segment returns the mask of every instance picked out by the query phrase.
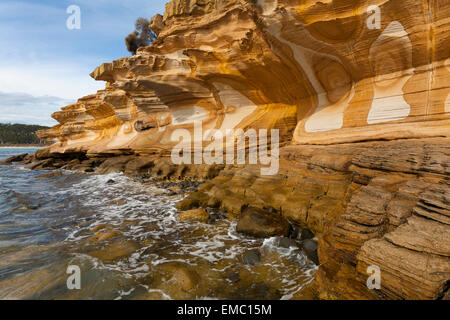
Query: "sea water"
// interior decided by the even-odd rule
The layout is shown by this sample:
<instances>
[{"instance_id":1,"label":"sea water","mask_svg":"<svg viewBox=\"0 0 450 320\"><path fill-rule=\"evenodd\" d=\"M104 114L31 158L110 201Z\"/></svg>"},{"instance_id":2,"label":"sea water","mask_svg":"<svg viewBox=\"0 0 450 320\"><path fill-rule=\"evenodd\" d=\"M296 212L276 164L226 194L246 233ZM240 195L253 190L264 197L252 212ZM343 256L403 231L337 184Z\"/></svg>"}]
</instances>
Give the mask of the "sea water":
<instances>
[{"instance_id":1,"label":"sea water","mask_svg":"<svg viewBox=\"0 0 450 320\"><path fill-rule=\"evenodd\" d=\"M289 299L305 285L312 281L317 267L297 248L278 248L271 239L262 240L240 235L235 230L235 223L223 218L212 224L178 222L175 204L183 198L150 184L145 184L121 174L101 175L67 171L32 171L22 165L0 166L0 299L282 299ZM176 275L178 270L192 270L197 276L194 288L180 288ZM261 250L261 262L256 265L245 265L241 257L247 252L255 249ZM70 265L80 269L80 289L73 289L68 284ZM0 148L0 161L12 155L34 152L38 149Z\"/></svg>"}]
</instances>

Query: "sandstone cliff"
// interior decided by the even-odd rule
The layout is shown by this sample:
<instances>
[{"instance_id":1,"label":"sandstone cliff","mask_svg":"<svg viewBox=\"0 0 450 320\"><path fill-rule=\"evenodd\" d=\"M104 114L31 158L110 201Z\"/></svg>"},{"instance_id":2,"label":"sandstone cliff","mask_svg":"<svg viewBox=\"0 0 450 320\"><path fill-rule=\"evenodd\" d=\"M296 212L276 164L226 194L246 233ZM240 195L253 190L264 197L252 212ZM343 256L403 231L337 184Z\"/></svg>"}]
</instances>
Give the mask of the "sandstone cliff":
<instances>
[{"instance_id":1,"label":"sandstone cliff","mask_svg":"<svg viewBox=\"0 0 450 320\"><path fill-rule=\"evenodd\" d=\"M146 173L166 171L181 178L185 172L182 167L173 167L165 158L144 160L150 155L165 156L177 142L170 139L174 130L181 128L194 132L194 121L201 121L203 129L279 129L282 148L279 175L262 177L253 166L230 166L211 169L200 168L205 177L214 178L186 200L186 207L217 205L238 216L245 204L278 208L284 217L309 228L319 237L319 269L315 283L321 298L397 298L434 299L445 295L450 277L450 166L450 2L446 0L327 0L173 0L166 5L165 13L152 18L153 29L158 32L158 40L150 47L140 48L136 55L100 65L91 75L96 80L106 81L105 89L84 98L52 115L60 124L38 135L55 143L37 158L68 154L83 154L84 159L109 155L121 155L121 171L145 169ZM366 288L367 268L370 264L379 266L383 275L383 287L372 292ZM128 154L145 157L136 163Z\"/></svg>"}]
</instances>

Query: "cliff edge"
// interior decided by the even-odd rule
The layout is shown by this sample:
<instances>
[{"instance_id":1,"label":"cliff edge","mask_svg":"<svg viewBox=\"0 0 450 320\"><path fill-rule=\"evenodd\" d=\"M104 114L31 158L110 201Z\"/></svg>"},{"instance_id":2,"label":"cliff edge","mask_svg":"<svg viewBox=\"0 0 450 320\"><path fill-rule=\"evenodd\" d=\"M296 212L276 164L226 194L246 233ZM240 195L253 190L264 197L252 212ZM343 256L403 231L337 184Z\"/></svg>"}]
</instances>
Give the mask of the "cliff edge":
<instances>
[{"instance_id":1,"label":"cliff edge","mask_svg":"<svg viewBox=\"0 0 450 320\"><path fill-rule=\"evenodd\" d=\"M246 205L275 207L284 218L309 228L319 239L319 268L314 285L321 299L436 299L448 296L450 273L450 183L450 4L448 0L342 0L324 1L302 0L173 0L166 5L165 14L152 17L152 28L159 34L152 46L140 48L136 55L103 64L90 74L94 79L106 82L105 89L82 98L52 115L59 123L56 127L38 132L40 138L52 141L53 145L36 155L41 167L61 167L76 158L71 168L94 168L96 159L101 159L100 172L108 169L108 157L115 156L114 169L180 179L188 175L210 179L180 204L183 209L212 206L222 207L237 218ZM247 165L207 166L178 166L171 164L167 156L179 141L172 138L177 129L185 129L195 137L195 123L201 123L203 132L214 128L226 135L228 129L279 129L280 168L276 175L262 176L257 166ZM373 290L366 287L367 271L372 265L381 270L381 288Z\"/></svg>"}]
</instances>

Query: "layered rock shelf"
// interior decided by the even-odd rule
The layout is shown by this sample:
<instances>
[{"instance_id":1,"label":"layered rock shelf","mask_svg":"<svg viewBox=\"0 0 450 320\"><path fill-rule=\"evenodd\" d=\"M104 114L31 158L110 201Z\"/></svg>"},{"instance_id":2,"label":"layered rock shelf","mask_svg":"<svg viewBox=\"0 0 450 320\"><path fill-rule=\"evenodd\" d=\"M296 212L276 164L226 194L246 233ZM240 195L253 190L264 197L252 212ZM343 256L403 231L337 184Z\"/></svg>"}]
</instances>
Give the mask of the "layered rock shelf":
<instances>
[{"instance_id":1,"label":"layered rock shelf","mask_svg":"<svg viewBox=\"0 0 450 320\"><path fill-rule=\"evenodd\" d=\"M106 82L105 89L85 97L53 114L59 125L37 133L54 144L32 156L14 160L29 164L32 169L67 169L103 173L116 171L175 181L207 181L177 205L181 211L215 207L226 211L229 219L243 220L250 205L254 211L271 209L273 217L264 219L286 222L311 230L318 239L318 270L313 288L320 299L440 299L449 297L450 274L450 3L446 0L342 0L324 1L302 0L173 0L166 5L165 13L152 18L152 28L159 36L152 46L140 48L135 55L101 65L90 74L94 79ZM173 164L169 153L179 141L172 136L176 129L185 129L194 136L196 122L203 130L218 129L226 136L229 129L279 130L279 171L274 175L261 175L260 165L214 164ZM381 272L380 289L370 289L366 284L369 266L377 266ZM186 214L201 220L207 218L203 210ZM285 235L283 227L272 234Z\"/></svg>"}]
</instances>

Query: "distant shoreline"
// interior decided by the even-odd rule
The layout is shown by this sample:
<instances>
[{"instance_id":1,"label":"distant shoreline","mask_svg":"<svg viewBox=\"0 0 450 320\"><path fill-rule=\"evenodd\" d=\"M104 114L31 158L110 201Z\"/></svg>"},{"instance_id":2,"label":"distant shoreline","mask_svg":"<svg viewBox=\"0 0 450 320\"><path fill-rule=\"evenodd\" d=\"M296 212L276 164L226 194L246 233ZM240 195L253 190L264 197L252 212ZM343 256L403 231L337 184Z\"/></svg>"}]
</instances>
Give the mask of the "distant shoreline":
<instances>
[{"instance_id":1,"label":"distant shoreline","mask_svg":"<svg viewBox=\"0 0 450 320\"><path fill-rule=\"evenodd\" d=\"M48 145L43 145L25 144L16 144L18 145L10 144L0 144L0 148L44 148L50 146Z\"/></svg>"}]
</instances>

